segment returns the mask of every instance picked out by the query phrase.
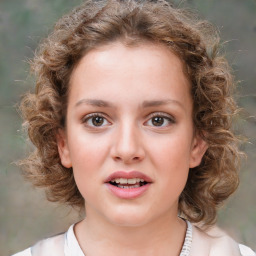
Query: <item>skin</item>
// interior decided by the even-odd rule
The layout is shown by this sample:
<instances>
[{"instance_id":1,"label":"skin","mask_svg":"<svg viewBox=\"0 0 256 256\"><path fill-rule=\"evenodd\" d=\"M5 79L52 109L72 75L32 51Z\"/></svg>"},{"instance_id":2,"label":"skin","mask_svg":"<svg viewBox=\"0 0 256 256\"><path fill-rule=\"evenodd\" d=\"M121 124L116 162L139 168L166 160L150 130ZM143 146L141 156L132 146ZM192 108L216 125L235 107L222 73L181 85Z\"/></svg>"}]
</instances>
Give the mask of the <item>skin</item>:
<instances>
[{"instance_id":1,"label":"skin","mask_svg":"<svg viewBox=\"0 0 256 256\"><path fill-rule=\"evenodd\" d=\"M199 165L207 147L206 143L195 133L192 118L192 98L190 94L190 83L185 74L182 61L165 46L147 43L133 47L124 46L121 42L115 42L90 51L82 59L72 74L70 82L70 91L67 110L67 121L65 131L60 131L58 138L58 146L62 164L67 168L72 167L77 186L85 200L86 210L86 218L75 226L75 234L83 251L88 255L119 255L121 251L123 255L179 255L184 239L186 228L185 222L178 217L178 198L185 186L190 168ZM111 193L104 183L105 179L112 173L119 170L127 171L136 170L142 172L151 178L153 182L145 193L136 199L121 199ZM103 118L99 126L95 126L95 120L88 115L94 113L100 113ZM111 106L98 106L88 103L95 99L109 102ZM167 103L159 105L145 106L145 101L167 101ZM151 114L161 117L158 126Z\"/></svg>"}]
</instances>

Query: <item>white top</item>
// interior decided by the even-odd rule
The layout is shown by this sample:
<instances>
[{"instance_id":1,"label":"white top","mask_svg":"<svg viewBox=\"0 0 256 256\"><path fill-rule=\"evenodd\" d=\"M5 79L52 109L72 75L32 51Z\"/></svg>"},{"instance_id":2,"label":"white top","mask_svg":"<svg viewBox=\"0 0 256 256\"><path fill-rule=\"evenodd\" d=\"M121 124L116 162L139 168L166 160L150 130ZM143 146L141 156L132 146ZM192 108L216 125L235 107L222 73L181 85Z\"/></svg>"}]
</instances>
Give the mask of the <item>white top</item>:
<instances>
[{"instance_id":1,"label":"white top","mask_svg":"<svg viewBox=\"0 0 256 256\"><path fill-rule=\"evenodd\" d=\"M47 256L85 256L81 249L77 240L74 233L74 224L70 226L70 227L66 233L62 234L49 238L39 241L36 245L14 255L12 256L45 256L47 252ZM192 242L193 234L196 230L189 221L185 221L187 222L187 227L186 234L183 246L181 251L180 256L189 256L191 248ZM241 256L256 256L256 254L248 247L244 245L239 244L239 248L240 250Z\"/></svg>"}]
</instances>

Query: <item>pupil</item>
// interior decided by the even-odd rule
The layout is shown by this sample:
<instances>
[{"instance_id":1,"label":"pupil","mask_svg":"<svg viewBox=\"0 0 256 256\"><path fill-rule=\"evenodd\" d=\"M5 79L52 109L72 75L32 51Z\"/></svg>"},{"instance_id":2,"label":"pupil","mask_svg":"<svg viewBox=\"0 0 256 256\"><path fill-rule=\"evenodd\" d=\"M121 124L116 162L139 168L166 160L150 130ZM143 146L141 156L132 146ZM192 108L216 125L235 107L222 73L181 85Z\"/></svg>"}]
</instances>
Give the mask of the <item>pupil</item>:
<instances>
[{"instance_id":1,"label":"pupil","mask_svg":"<svg viewBox=\"0 0 256 256\"><path fill-rule=\"evenodd\" d=\"M103 117L96 116L98 117L93 117L93 121L92 119L94 125L97 126L98 126L102 125L103 121Z\"/></svg>"},{"instance_id":2,"label":"pupil","mask_svg":"<svg viewBox=\"0 0 256 256\"><path fill-rule=\"evenodd\" d=\"M153 120L153 124L156 126L161 126L163 124L164 120L164 118L162 117L154 117Z\"/></svg>"}]
</instances>

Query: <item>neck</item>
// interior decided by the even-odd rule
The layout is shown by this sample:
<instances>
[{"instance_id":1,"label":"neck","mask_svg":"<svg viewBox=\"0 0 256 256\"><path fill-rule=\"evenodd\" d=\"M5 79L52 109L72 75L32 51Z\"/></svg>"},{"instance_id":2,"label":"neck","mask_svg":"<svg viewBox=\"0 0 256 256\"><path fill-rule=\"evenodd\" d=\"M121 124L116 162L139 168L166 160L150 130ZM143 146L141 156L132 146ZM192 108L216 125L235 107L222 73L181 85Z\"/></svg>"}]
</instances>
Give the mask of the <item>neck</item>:
<instances>
[{"instance_id":1,"label":"neck","mask_svg":"<svg viewBox=\"0 0 256 256\"><path fill-rule=\"evenodd\" d=\"M161 256L179 255L184 241L186 230L186 223L175 215L175 216L168 215L140 226L124 226L116 225L107 221L102 218L97 218L95 214L90 214L88 211L85 219L76 225L75 229L75 233L79 243L86 256L102 255L107 256L114 256L122 254L123 256L130 255L134 256L141 255L163 255Z\"/></svg>"}]
</instances>

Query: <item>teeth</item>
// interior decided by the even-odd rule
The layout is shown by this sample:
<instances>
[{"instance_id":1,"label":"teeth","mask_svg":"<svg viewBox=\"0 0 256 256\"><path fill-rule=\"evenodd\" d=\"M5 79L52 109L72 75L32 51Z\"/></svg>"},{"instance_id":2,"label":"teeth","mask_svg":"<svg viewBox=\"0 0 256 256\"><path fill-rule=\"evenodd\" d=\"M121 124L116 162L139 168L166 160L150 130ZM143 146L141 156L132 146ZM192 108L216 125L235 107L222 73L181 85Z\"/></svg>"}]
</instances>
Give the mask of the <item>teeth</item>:
<instances>
[{"instance_id":1,"label":"teeth","mask_svg":"<svg viewBox=\"0 0 256 256\"><path fill-rule=\"evenodd\" d=\"M141 186L140 185L128 186L117 185L117 187L125 189L137 188Z\"/></svg>"},{"instance_id":2,"label":"teeth","mask_svg":"<svg viewBox=\"0 0 256 256\"><path fill-rule=\"evenodd\" d=\"M129 180L122 178L120 178L119 181L120 184L127 184L127 181Z\"/></svg>"},{"instance_id":3,"label":"teeth","mask_svg":"<svg viewBox=\"0 0 256 256\"><path fill-rule=\"evenodd\" d=\"M144 182L144 180L139 178L126 179L124 178L117 178L110 181L114 183L127 184L135 184L140 182Z\"/></svg>"},{"instance_id":4,"label":"teeth","mask_svg":"<svg viewBox=\"0 0 256 256\"><path fill-rule=\"evenodd\" d=\"M133 179L127 179L127 183L130 184L136 184L137 183L137 179L135 178Z\"/></svg>"}]
</instances>

